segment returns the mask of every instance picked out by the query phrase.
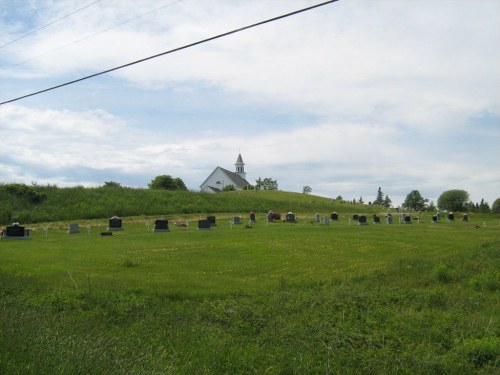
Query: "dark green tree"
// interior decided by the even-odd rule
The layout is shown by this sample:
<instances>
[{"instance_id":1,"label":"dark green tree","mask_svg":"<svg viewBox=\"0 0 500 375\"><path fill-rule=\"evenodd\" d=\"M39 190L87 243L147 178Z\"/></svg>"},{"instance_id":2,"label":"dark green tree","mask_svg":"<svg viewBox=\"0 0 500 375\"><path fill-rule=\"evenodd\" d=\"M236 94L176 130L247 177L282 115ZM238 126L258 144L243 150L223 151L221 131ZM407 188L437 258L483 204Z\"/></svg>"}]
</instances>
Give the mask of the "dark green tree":
<instances>
[{"instance_id":1,"label":"dark green tree","mask_svg":"<svg viewBox=\"0 0 500 375\"><path fill-rule=\"evenodd\" d=\"M310 194L312 192L312 188L309 186L303 186L303 191L301 191L305 194Z\"/></svg>"},{"instance_id":2,"label":"dark green tree","mask_svg":"<svg viewBox=\"0 0 500 375\"><path fill-rule=\"evenodd\" d=\"M392 202L388 195L386 195L383 201L382 206L386 208L390 208L392 203Z\"/></svg>"},{"instance_id":3,"label":"dark green tree","mask_svg":"<svg viewBox=\"0 0 500 375\"><path fill-rule=\"evenodd\" d=\"M151 189L176 190L187 190L187 189L182 179L178 178L174 178L169 175L161 175L156 177L152 180L148 186Z\"/></svg>"},{"instance_id":4,"label":"dark green tree","mask_svg":"<svg viewBox=\"0 0 500 375\"><path fill-rule=\"evenodd\" d=\"M120 188L122 187L120 183L119 182L111 181L105 181L103 187L110 188Z\"/></svg>"},{"instance_id":5,"label":"dark green tree","mask_svg":"<svg viewBox=\"0 0 500 375\"><path fill-rule=\"evenodd\" d=\"M364 204L364 201L361 195L358 201L360 205L361 204Z\"/></svg>"},{"instance_id":6,"label":"dark green tree","mask_svg":"<svg viewBox=\"0 0 500 375\"><path fill-rule=\"evenodd\" d=\"M490 213L491 211L489 204L482 199L480 203L478 208L479 212L484 213Z\"/></svg>"},{"instance_id":7,"label":"dark green tree","mask_svg":"<svg viewBox=\"0 0 500 375\"><path fill-rule=\"evenodd\" d=\"M378 205L382 206L384 202L384 195L382 191L381 192L381 187L379 187L378 190L376 199L373 202L374 205Z\"/></svg>"},{"instance_id":8,"label":"dark green tree","mask_svg":"<svg viewBox=\"0 0 500 375\"><path fill-rule=\"evenodd\" d=\"M419 211L425 210L428 199L424 199L418 190L412 190L406 197L405 201L404 201L402 206L405 208L414 210Z\"/></svg>"},{"instance_id":9,"label":"dark green tree","mask_svg":"<svg viewBox=\"0 0 500 375\"><path fill-rule=\"evenodd\" d=\"M442 193L438 199L437 204L439 209L450 211L465 211L466 205L469 199L469 194L463 190L456 189L452 190L449 190Z\"/></svg>"},{"instance_id":10,"label":"dark green tree","mask_svg":"<svg viewBox=\"0 0 500 375\"><path fill-rule=\"evenodd\" d=\"M500 213L500 198L497 198L492 205L491 209L493 213Z\"/></svg>"}]
</instances>

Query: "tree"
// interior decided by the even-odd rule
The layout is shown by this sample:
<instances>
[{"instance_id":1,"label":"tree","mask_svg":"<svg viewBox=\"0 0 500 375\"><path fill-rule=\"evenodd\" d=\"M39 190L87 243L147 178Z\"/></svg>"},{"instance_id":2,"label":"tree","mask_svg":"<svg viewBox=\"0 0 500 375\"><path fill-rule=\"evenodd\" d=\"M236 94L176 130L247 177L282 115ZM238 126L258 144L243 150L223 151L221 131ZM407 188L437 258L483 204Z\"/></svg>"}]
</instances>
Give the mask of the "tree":
<instances>
[{"instance_id":1,"label":"tree","mask_svg":"<svg viewBox=\"0 0 500 375\"><path fill-rule=\"evenodd\" d=\"M382 206L386 208L390 208L390 207L392 203L392 202L388 195L386 195L384 200L383 201Z\"/></svg>"},{"instance_id":2,"label":"tree","mask_svg":"<svg viewBox=\"0 0 500 375\"><path fill-rule=\"evenodd\" d=\"M483 200L485 199L482 199L480 203L478 208L480 213L489 213L491 210L488 203Z\"/></svg>"},{"instance_id":3,"label":"tree","mask_svg":"<svg viewBox=\"0 0 500 375\"><path fill-rule=\"evenodd\" d=\"M264 178L261 182L261 188L264 190L278 190L278 184L276 180L272 180L272 178ZM259 179L260 181L260 178Z\"/></svg>"},{"instance_id":4,"label":"tree","mask_svg":"<svg viewBox=\"0 0 500 375\"><path fill-rule=\"evenodd\" d=\"M343 199L341 195L337 196L336 200L342 201Z\"/></svg>"},{"instance_id":5,"label":"tree","mask_svg":"<svg viewBox=\"0 0 500 375\"><path fill-rule=\"evenodd\" d=\"M303 186L303 191L301 191L305 194L308 194L312 192L312 188L309 186Z\"/></svg>"},{"instance_id":6,"label":"tree","mask_svg":"<svg viewBox=\"0 0 500 375\"><path fill-rule=\"evenodd\" d=\"M379 187L378 190L376 199L373 202L374 205L378 205L382 206L384 202L384 196L382 190L381 192L381 187Z\"/></svg>"},{"instance_id":7,"label":"tree","mask_svg":"<svg viewBox=\"0 0 500 375\"><path fill-rule=\"evenodd\" d=\"M120 188L122 187L120 183L119 182L111 181L105 181L103 187L110 188Z\"/></svg>"},{"instance_id":8,"label":"tree","mask_svg":"<svg viewBox=\"0 0 500 375\"><path fill-rule=\"evenodd\" d=\"M497 198L492 205L491 209L493 213L500 213L500 198Z\"/></svg>"},{"instance_id":9,"label":"tree","mask_svg":"<svg viewBox=\"0 0 500 375\"><path fill-rule=\"evenodd\" d=\"M148 186L151 189L175 190L187 190L187 189L182 179L178 178L173 178L169 175L161 175L156 177L152 180Z\"/></svg>"},{"instance_id":10,"label":"tree","mask_svg":"<svg viewBox=\"0 0 500 375\"><path fill-rule=\"evenodd\" d=\"M233 186L235 185L229 184L225 186L223 186L225 187L221 190L225 192L228 191L236 191L235 187Z\"/></svg>"},{"instance_id":11,"label":"tree","mask_svg":"<svg viewBox=\"0 0 500 375\"><path fill-rule=\"evenodd\" d=\"M428 199L423 198L418 190L413 190L407 195L405 200L402 206L405 208L412 209L418 211L420 211L425 210Z\"/></svg>"},{"instance_id":12,"label":"tree","mask_svg":"<svg viewBox=\"0 0 500 375\"><path fill-rule=\"evenodd\" d=\"M456 189L443 192L438 199L437 204L440 209L450 211L465 211L465 206L469 198L469 194L463 190Z\"/></svg>"},{"instance_id":13,"label":"tree","mask_svg":"<svg viewBox=\"0 0 500 375\"><path fill-rule=\"evenodd\" d=\"M364 202L362 196L360 196L359 201L358 199L359 204L364 204Z\"/></svg>"}]
</instances>

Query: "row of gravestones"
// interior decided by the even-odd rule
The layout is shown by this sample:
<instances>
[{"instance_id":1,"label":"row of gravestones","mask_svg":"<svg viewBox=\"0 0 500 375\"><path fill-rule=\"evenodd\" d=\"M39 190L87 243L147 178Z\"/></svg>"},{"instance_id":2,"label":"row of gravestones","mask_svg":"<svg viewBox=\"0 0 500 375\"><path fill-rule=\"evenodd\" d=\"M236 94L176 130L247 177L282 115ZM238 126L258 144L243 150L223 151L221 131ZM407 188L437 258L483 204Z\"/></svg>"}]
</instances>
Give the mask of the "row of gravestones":
<instances>
[{"instance_id":1,"label":"row of gravestones","mask_svg":"<svg viewBox=\"0 0 500 375\"><path fill-rule=\"evenodd\" d=\"M14 223L10 226L7 226L6 229L1 231L1 239L30 239L30 230L26 228L18 223ZM113 216L109 221L108 232L101 233L101 235L110 235L112 231L123 230L121 217ZM198 220L198 229L203 230L208 230L216 225L216 216L207 216L207 219ZM168 219L156 219L153 232L169 232ZM361 225L368 225L366 215L358 215L356 214L352 216L352 220L356 221ZM69 224L68 233L73 234L79 233L80 229L78 224ZM323 217L321 221L319 214L316 214L316 221L320 222L324 225L329 225L329 217ZM411 217L404 213L401 218L402 224L411 224ZM286 222L296 222L295 215L289 211L286 216ZM275 214L270 211L267 216L268 222L274 222ZM339 217L338 213L333 212L330 216L331 221L338 221ZM391 225L394 221L390 212L386 217L386 223ZM455 219L454 213L447 213L447 220L453 222ZM241 224L241 217L235 216L232 221L233 224ZM250 221L255 223L256 219L255 212L250 212ZM441 218L439 213L432 217L432 222L435 223ZM380 223L380 217L374 214L373 217L373 223ZM468 215L463 213L462 221L468 222Z\"/></svg>"}]
</instances>

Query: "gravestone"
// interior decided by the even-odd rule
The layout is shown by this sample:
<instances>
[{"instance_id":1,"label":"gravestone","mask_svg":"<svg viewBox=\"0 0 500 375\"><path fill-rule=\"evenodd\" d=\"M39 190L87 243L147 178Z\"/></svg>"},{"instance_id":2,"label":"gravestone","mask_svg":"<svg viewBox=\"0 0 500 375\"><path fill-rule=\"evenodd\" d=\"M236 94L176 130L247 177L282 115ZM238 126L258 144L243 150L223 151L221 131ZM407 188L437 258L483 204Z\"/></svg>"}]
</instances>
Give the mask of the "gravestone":
<instances>
[{"instance_id":1,"label":"gravestone","mask_svg":"<svg viewBox=\"0 0 500 375\"><path fill-rule=\"evenodd\" d=\"M251 212L250 215L250 221L252 222L256 222L256 216L255 212Z\"/></svg>"},{"instance_id":2,"label":"gravestone","mask_svg":"<svg viewBox=\"0 0 500 375\"><path fill-rule=\"evenodd\" d=\"M209 220L207 219L201 219L203 220L198 220L198 229L201 230L210 230L212 226Z\"/></svg>"},{"instance_id":3,"label":"gravestone","mask_svg":"<svg viewBox=\"0 0 500 375\"><path fill-rule=\"evenodd\" d=\"M167 219L159 219L155 220L154 232L169 232L168 221Z\"/></svg>"},{"instance_id":4,"label":"gravestone","mask_svg":"<svg viewBox=\"0 0 500 375\"><path fill-rule=\"evenodd\" d=\"M376 215L373 215L373 222L376 223L380 224L380 217Z\"/></svg>"},{"instance_id":5,"label":"gravestone","mask_svg":"<svg viewBox=\"0 0 500 375\"><path fill-rule=\"evenodd\" d=\"M462 219L462 221L467 222L469 221L468 216L467 214L463 214Z\"/></svg>"},{"instance_id":6,"label":"gravestone","mask_svg":"<svg viewBox=\"0 0 500 375\"><path fill-rule=\"evenodd\" d=\"M330 218L331 218L332 221L338 221L339 215L338 217L338 213L334 212L335 213L332 213Z\"/></svg>"},{"instance_id":7,"label":"gravestone","mask_svg":"<svg viewBox=\"0 0 500 375\"><path fill-rule=\"evenodd\" d=\"M207 220L208 220L211 226L216 226L216 217L214 216L207 216Z\"/></svg>"},{"instance_id":8,"label":"gravestone","mask_svg":"<svg viewBox=\"0 0 500 375\"><path fill-rule=\"evenodd\" d=\"M269 222L273 222L274 220L274 215L273 211L269 211L267 215L267 221Z\"/></svg>"},{"instance_id":9,"label":"gravestone","mask_svg":"<svg viewBox=\"0 0 500 375\"><path fill-rule=\"evenodd\" d=\"M386 218L387 225L388 224L393 224L393 218L391 214L388 214Z\"/></svg>"},{"instance_id":10,"label":"gravestone","mask_svg":"<svg viewBox=\"0 0 500 375\"><path fill-rule=\"evenodd\" d=\"M79 224L75 223L70 223L68 227L68 233L71 234L75 234L80 233L80 231Z\"/></svg>"},{"instance_id":11,"label":"gravestone","mask_svg":"<svg viewBox=\"0 0 500 375\"><path fill-rule=\"evenodd\" d=\"M328 216L324 216L323 215L321 224L325 226L328 226L330 222L330 220Z\"/></svg>"},{"instance_id":12,"label":"gravestone","mask_svg":"<svg viewBox=\"0 0 500 375\"><path fill-rule=\"evenodd\" d=\"M454 220L454 215L451 211L450 213L448 213L447 217L448 221L453 222Z\"/></svg>"},{"instance_id":13,"label":"gravestone","mask_svg":"<svg viewBox=\"0 0 500 375\"><path fill-rule=\"evenodd\" d=\"M122 219L116 216L113 216L113 217L109 219L108 231L110 231L123 230L122 223Z\"/></svg>"},{"instance_id":14,"label":"gravestone","mask_svg":"<svg viewBox=\"0 0 500 375\"><path fill-rule=\"evenodd\" d=\"M316 213L315 215L315 219L317 223L319 223L321 219L321 217L319 213Z\"/></svg>"},{"instance_id":15,"label":"gravestone","mask_svg":"<svg viewBox=\"0 0 500 375\"><path fill-rule=\"evenodd\" d=\"M241 217L237 216L235 216L234 218L233 216L232 223L235 224L239 224L243 223L241 221Z\"/></svg>"},{"instance_id":16,"label":"gravestone","mask_svg":"<svg viewBox=\"0 0 500 375\"><path fill-rule=\"evenodd\" d=\"M291 212L288 212L285 217L286 218L286 222L293 223L297 222L296 221L295 216L296 215Z\"/></svg>"},{"instance_id":17,"label":"gravestone","mask_svg":"<svg viewBox=\"0 0 500 375\"><path fill-rule=\"evenodd\" d=\"M437 223L438 219L438 216L436 215L435 214L432 218L432 222L435 223Z\"/></svg>"},{"instance_id":18,"label":"gravestone","mask_svg":"<svg viewBox=\"0 0 500 375\"><path fill-rule=\"evenodd\" d=\"M365 215L362 215L358 216L358 224L361 225L368 225L367 221L367 217Z\"/></svg>"},{"instance_id":19,"label":"gravestone","mask_svg":"<svg viewBox=\"0 0 500 375\"><path fill-rule=\"evenodd\" d=\"M437 220L440 220L440 213L438 213L436 214Z\"/></svg>"},{"instance_id":20,"label":"gravestone","mask_svg":"<svg viewBox=\"0 0 500 375\"><path fill-rule=\"evenodd\" d=\"M29 239L29 230L22 226L18 223L14 223L10 226L7 226L5 230L3 232L2 230L2 234L1 238L4 239Z\"/></svg>"},{"instance_id":21,"label":"gravestone","mask_svg":"<svg viewBox=\"0 0 500 375\"><path fill-rule=\"evenodd\" d=\"M411 217L408 215L403 215L402 219L402 223L405 224L411 224Z\"/></svg>"},{"instance_id":22,"label":"gravestone","mask_svg":"<svg viewBox=\"0 0 500 375\"><path fill-rule=\"evenodd\" d=\"M359 220L359 215L355 214L352 216L352 220L357 221Z\"/></svg>"}]
</instances>

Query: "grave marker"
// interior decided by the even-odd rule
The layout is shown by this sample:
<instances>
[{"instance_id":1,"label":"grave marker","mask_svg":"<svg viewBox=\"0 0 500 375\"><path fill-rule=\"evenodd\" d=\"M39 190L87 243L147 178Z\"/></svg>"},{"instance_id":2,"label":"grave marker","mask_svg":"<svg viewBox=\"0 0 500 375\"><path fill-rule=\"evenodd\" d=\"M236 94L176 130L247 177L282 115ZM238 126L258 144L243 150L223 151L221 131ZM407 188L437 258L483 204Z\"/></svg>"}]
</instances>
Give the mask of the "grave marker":
<instances>
[{"instance_id":1,"label":"grave marker","mask_svg":"<svg viewBox=\"0 0 500 375\"><path fill-rule=\"evenodd\" d=\"M154 232L169 232L168 221L167 219L159 219L155 220Z\"/></svg>"},{"instance_id":2,"label":"grave marker","mask_svg":"<svg viewBox=\"0 0 500 375\"><path fill-rule=\"evenodd\" d=\"M12 226L7 226L5 230L2 230L1 237L3 239L29 239L30 231L29 229L25 229L25 227L16 222L11 225Z\"/></svg>"},{"instance_id":3,"label":"grave marker","mask_svg":"<svg viewBox=\"0 0 500 375\"><path fill-rule=\"evenodd\" d=\"M202 220L198 220L198 229L201 230L210 230L212 226L209 220L207 219L200 219Z\"/></svg>"},{"instance_id":4,"label":"grave marker","mask_svg":"<svg viewBox=\"0 0 500 375\"><path fill-rule=\"evenodd\" d=\"M113 216L113 217L109 219L108 231L112 231L123 230L122 223L122 219L116 216Z\"/></svg>"},{"instance_id":5,"label":"grave marker","mask_svg":"<svg viewBox=\"0 0 500 375\"><path fill-rule=\"evenodd\" d=\"M332 213L330 218L331 218L332 221L338 221L339 218L338 213L334 212L335 213Z\"/></svg>"},{"instance_id":6,"label":"grave marker","mask_svg":"<svg viewBox=\"0 0 500 375\"><path fill-rule=\"evenodd\" d=\"M207 220L208 220L211 226L215 226L217 225L216 222L216 217L214 216L207 216Z\"/></svg>"},{"instance_id":7,"label":"grave marker","mask_svg":"<svg viewBox=\"0 0 500 375\"><path fill-rule=\"evenodd\" d=\"M70 223L68 227L68 233L71 234L75 234L80 233L80 231L79 224L75 223Z\"/></svg>"},{"instance_id":8,"label":"grave marker","mask_svg":"<svg viewBox=\"0 0 500 375\"><path fill-rule=\"evenodd\" d=\"M358 218L358 225L368 225L367 221L367 217L364 215L360 215Z\"/></svg>"}]
</instances>

